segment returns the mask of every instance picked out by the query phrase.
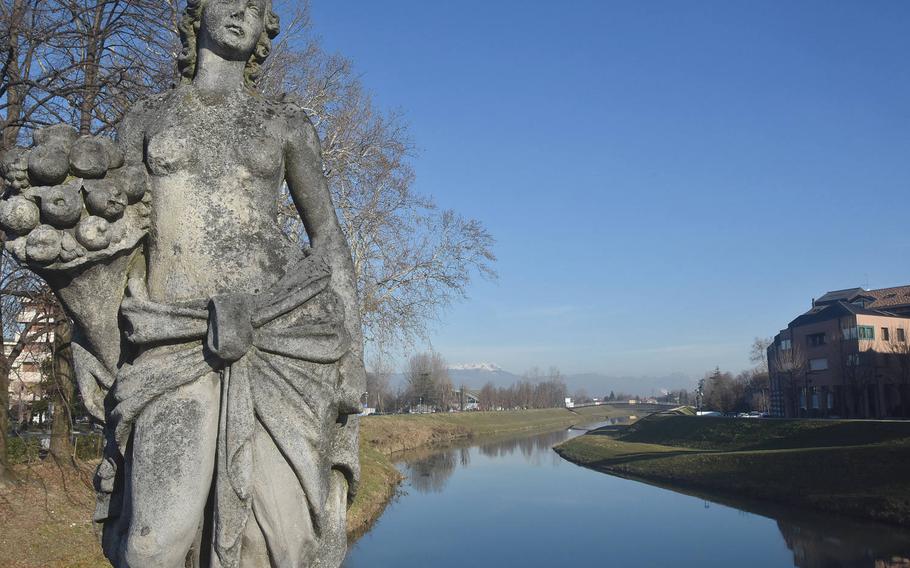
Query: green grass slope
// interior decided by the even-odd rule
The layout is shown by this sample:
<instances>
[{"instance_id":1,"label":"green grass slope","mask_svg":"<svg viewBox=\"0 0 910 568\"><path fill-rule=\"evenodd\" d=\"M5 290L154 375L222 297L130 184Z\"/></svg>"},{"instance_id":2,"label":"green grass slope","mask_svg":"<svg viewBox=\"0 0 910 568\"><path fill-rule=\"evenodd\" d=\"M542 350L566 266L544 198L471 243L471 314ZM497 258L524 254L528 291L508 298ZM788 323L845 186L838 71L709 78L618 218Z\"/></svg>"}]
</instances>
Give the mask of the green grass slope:
<instances>
[{"instance_id":1,"label":"green grass slope","mask_svg":"<svg viewBox=\"0 0 910 568\"><path fill-rule=\"evenodd\" d=\"M692 489L703 493L768 501L910 526L910 423L858 421L800 421L729 419L664 415L653 415L624 429L600 430L562 444L556 448L563 457L586 467L682 489Z\"/></svg>"}]
</instances>

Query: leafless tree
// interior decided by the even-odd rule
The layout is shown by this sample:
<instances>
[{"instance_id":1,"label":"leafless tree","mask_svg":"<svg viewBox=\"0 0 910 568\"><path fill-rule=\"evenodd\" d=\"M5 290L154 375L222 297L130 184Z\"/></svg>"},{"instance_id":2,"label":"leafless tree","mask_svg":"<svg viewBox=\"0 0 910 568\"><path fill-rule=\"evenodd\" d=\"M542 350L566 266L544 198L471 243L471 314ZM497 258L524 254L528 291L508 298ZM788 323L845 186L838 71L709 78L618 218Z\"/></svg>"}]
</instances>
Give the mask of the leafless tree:
<instances>
[{"instance_id":1,"label":"leafless tree","mask_svg":"<svg viewBox=\"0 0 910 568\"><path fill-rule=\"evenodd\" d=\"M5 112L0 127L0 151L10 148L36 127L61 122L73 125L82 134L112 132L129 106L139 98L169 86L177 75L173 63L176 56L176 23L179 12L176 0L3 0L0 9L2 25L0 36L5 53L0 82L0 108Z\"/></svg>"},{"instance_id":2,"label":"leafless tree","mask_svg":"<svg viewBox=\"0 0 910 568\"><path fill-rule=\"evenodd\" d=\"M548 408L563 407L567 393L567 389L563 376L557 368L551 367L545 375L537 368L533 368L526 372L522 378L510 385L505 385L497 387L491 382L486 383L482 388L479 394L480 407L484 410L510 409Z\"/></svg>"},{"instance_id":3,"label":"leafless tree","mask_svg":"<svg viewBox=\"0 0 910 568\"><path fill-rule=\"evenodd\" d=\"M479 403L482 410L489 411L496 410L499 406L497 398L496 386L491 382L488 382L484 384L479 393Z\"/></svg>"},{"instance_id":4,"label":"leafless tree","mask_svg":"<svg viewBox=\"0 0 910 568\"><path fill-rule=\"evenodd\" d=\"M868 386L874 379L874 374L876 352L869 350L862 350L856 337L850 337L844 334L842 329L840 335L835 337L834 350L835 363L842 379L843 393L840 406L844 417L861 417L867 414L867 410L860 407Z\"/></svg>"},{"instance_id":5,"label":"leafless tree","mask_svg":"<svg viewBox=\"0 0 910 568\"><path fill-rule=\"evenodd\" d=\"M0 354L0 481L9 479L7 456L7 438L9 427L9 388L11 371L16 360L41 337L48 333L49 311L39 308L48 305L49 300L46 289L33 273L21 268L6 251L0 248L0 326L3 336L3 348ZM25 322L22 315L25 304L39 307L30 311L31 316Z\"/></svg>"},{"instance_id":6,"label":"leafless tree","mask_svg":"<svg viewBox=\"0 0 910 568\"><path fill-rule=\"evenodd\" d=\"M413 355L409 358L405 376L411 400L411 405L420 405L432 407L438 410L445 411L449 409L453 402L453 385L448 373L448 367L444 358L438 352L426 352Z\"/></svg>"},{"instance_id":7,"label":"leafless tree","mask_svg":"<svg viewBox=\"0 0 910 568\"><path fill-rule=\"evenodd\" d=\"M769 361L769 375L778 385L779 390L783 393L783 403L786 408L784 413L788 416L798 416L799 402L798 392L803 383L808 369L808 362L803 347L797 342L792 342L788 350L777 346L774 350Z\"/></svg>"},{"instance_id":8,"label":"leafless tree","mask_svg":"<svg viewBox=\"0 0 910 568\"><path fill-rule=\"evenodd\" d=\"M71 441L73 422L73 412L75 392L75 377L71 343L72 337L72 328L59 306L55 303L53 334L50 380L50 392L53 403L52 425L49 452L59 463L63 463L73 455L73 449Z\"/></svg>"},{"instance_id":9,"label":"leafless tree","mask_svg":"<svg viewBox=\"0 0 910 568\"><path fill-rule=\"evenodd\" d=\"M320 135L325 169L339 217L351 248L358 285L366 339L380 349L408 344L425 334L427 327L451 302L464 297L473 275L494 277L493 238L479 221L465 218L453 211L438 209L432 199L412 191L414 175L409 162L415 148L400 114L379 111L353 71L352 63L344 57L326 53L312 33L306 6L297 11L266 64L260 86L273 96L290 92L308 112ZM285 199L281 224L293 239L307 239L291 201Z\"/></svg>"},{"instance_id":10,"label":"leafless tree","mask_svg":"<svg viewBox=\"0 0 910 568\"><path fill-rule=\"evenodd\" d=\"M367 372L366 378L367 400L367 405L376 408L378 412L385 412L387 402L391 398L390 383L392 373L391 369L380 363L373 365L371 370Z\"/></svg>"},{"instance_id":11,"label":"leafless tree","mask_svg":"<svg viewBox=\"0 0 910 568\"><path fill-rule=\"evenodd\" d=\"M704 379L704 403L708 409L722 412L745 411L745 403L744 399L745 385L742 377L736 378L729 372L723 372L717 367L713 372L706 375Z\"/></svg>"},{"instance_id":12,"label":"leafless tree","mask_svg":"<svg viewBox=\"0 0 910 568\"><path fill-rule=\"evenodd\" d=\"M1 0L0 5L0 44L3 50L3 62L0 68L0 153L18 144L26 145L29 132L44 125L62 123L73 125L82 134L110 133L131 104L139 98L169 86L175 77L176 24L179 11L176 0ZM15 273L18 282L30 282L29 294L41 294L49 312L55 313L56 340L51 368L50 392L54 410L51 451L56 457L69 456L73 394L72 360L67 338L72 334L58 304L32 273L20 267L3 253L3 277ZM8 421L8 391L10 366L18 354L15 348L0 365L0 459L6 460L5 439ZM16 306L23 289L4 285L0 290L0 300L6 310L8 304ZM21 330L20 339L28 341L28 330ZM4 310L4 321L10 321L11 313Z\"/></svg>"},{"instance_id":13,"label":"leafless tree","mask_svg":"<svg viewBox=\"0 0 910 568\"><path fill-rule=\"evenodd\" d=\"M769 347L773 342L773 338L763 338L755 337L750 348L750 361L757 366L758 370L768 373L768 359L767 352Z\"/></svg>"}]
</instances>

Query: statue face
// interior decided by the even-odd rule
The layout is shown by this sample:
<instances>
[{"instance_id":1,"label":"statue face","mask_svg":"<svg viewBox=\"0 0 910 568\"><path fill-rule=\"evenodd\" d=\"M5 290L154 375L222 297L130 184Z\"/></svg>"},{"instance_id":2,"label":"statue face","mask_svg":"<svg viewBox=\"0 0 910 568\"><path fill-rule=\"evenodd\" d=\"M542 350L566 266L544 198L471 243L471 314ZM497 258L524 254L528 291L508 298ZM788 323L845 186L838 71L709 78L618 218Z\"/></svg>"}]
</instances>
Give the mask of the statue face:
<instances>
[{"instance_id":1,"label":"statue face","mask_svg":"<svg viewBox=\"0 0 910 568\"><path fill-rule=\"evenodd\" d=\"M203 7L201 30L203 45L225 58L235 60L247 60L255 48L265 26L265 15L268 8L267 0L209 0Z\"/></svg>"}]
</instances>

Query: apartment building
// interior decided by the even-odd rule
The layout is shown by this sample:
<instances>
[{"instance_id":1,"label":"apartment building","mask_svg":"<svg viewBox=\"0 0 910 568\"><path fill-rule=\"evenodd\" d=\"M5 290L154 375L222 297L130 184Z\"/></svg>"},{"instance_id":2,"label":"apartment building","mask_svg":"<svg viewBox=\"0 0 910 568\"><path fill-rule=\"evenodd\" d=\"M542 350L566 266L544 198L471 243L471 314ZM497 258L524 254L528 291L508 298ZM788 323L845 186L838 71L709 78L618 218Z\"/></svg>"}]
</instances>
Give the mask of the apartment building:
<instances>
[{"instance_id":1,"label":"apartment building","mask_svg":"<svg viewBox=\"0 0 910 568\"><path fill-rule=\"evenodd\" d=\"M15 324L8 329L9 337L5 337L3 343L4 353L8 358L19 341L22 330L37 320L41 322L31 326L30 339L11 365L8 388L10 411L10 423L20 424L33 420L42 421L47 418L47 408L37 408L35 403L45 399L45 383L42 368L46 366L52 351L53 335L53 319L45 316L47 308L38 303L25 303L17 314Z\"/></svg>"},{"instance_id":2,"label":"apartment building","mask_svg":"<svg viewBox=\"0 0 910 568\"><path fill-rule=\"evenodd\" d=\"M810 309L796 318L776 336L768 349L768 358L771 383L771 413L776 417L829 417L876 418L910 416L910 285L876 290L857 288L829 292L813 301Z\"/></svg>"}]
</instances>

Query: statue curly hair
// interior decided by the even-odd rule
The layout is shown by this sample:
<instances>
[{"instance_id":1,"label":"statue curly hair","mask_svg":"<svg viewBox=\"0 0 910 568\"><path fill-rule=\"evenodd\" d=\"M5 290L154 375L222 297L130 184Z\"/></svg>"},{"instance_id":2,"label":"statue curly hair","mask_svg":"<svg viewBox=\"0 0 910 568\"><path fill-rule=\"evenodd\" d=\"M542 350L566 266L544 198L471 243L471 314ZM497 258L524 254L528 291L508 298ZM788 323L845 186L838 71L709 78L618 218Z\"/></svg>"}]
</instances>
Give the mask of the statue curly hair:
<instances>
[{"instance_id":1,"label":"statue curly hair","mask_svg":"<svg viewBox=\"0 0 910 568\"><path fill-rule=\"evenodd\" d=\"M205 3L209 0L187 0L187 6L178 27L182 46L182 50L177 59L179 72L183 82L191 82L196 72L197 54L197 38L201 23L202 13ZM258 41L253 53L245 65L244 76L245 84L249 87L253 87L261 74L261 66L268 56L271 50L271 40L277 36L280 30L278 16L271 8L271 2L266 12L265 19L265 28Z\"/></svg>"}]
</instances>

